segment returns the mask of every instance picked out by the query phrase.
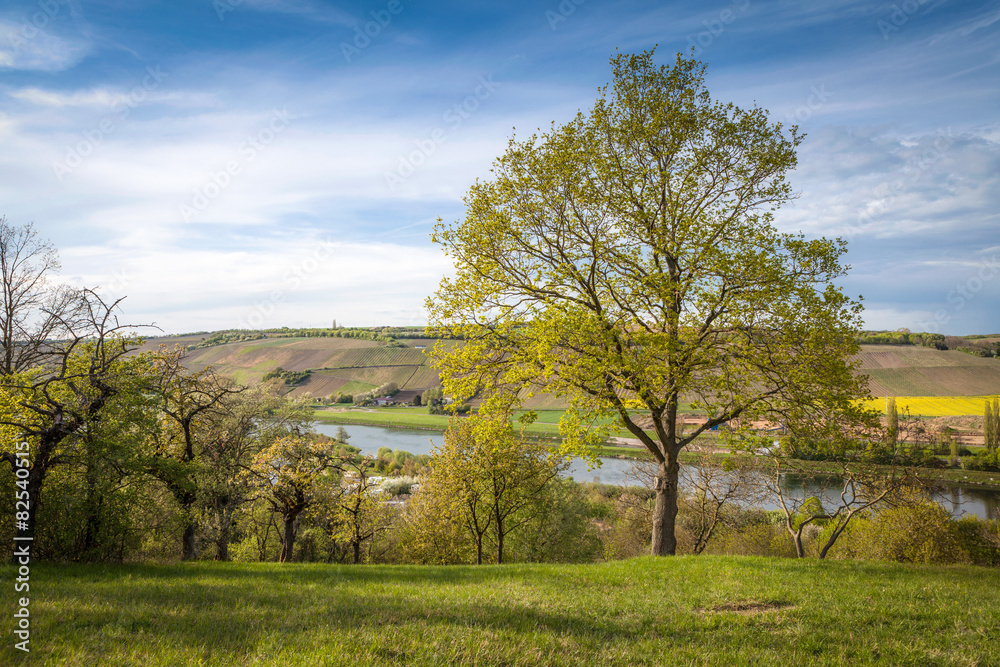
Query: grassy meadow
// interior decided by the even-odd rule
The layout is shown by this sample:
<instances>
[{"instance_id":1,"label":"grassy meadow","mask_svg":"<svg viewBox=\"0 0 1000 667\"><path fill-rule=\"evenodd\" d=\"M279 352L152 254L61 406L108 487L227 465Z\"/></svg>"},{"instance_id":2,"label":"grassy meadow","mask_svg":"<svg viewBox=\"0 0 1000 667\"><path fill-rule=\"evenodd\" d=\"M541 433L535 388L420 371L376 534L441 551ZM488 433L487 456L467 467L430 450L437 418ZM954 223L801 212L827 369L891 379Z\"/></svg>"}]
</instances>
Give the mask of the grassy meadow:
<instances>
[{"instance_id":1,"label":"grassy meadow","mask_svg":"<svg viewBox=\"0 0 1000 667\"><path fill-rule=\"evenodd\" d=\"M34 565L31 576L31 654L12 649L12 617L4 614L2 664L25 665L172 667L176 666L471 665L1000 665L1000 571L970 567L944 567L719 556L686 556L657 559L649 557L591 565L417 566L360 566L192 563L166 566ZM11 609L13 567L4 565L6 608Z\"/></svg>"}]
</instances>

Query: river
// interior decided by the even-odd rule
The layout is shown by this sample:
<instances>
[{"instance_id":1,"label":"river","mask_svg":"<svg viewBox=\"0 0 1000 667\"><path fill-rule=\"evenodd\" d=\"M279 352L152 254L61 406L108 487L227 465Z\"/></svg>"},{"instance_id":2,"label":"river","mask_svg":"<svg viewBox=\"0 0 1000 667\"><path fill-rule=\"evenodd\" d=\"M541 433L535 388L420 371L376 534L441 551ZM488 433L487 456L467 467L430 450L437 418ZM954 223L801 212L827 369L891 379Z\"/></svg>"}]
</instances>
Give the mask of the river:
<instances>
[{"instance_id":1,"label":"river","mask_svg":"<svg viewBox=\"0 0 1000 667\"><path fill-rule=\"evenodd\" d=\"M444 443L442 432L390 428L356 425L342 425L350 437L349 443L360 448L362 453L375 455L381 446L405 451L415 454L430 454L433 447ZM955 515L969 514L984 518L1000 519L1000 491L958 487L941 487L934 491L935 499ZM589 470L585 461L574 459L565 475L579 481L591 481L621 486L637 484L633 461L613 458L600 458L600 468ZM797 479L789 476L782 486L794 497L816 496L822 499L832 498L834 494L830 485L824 487L814 480ZM341 425L316 422L312 424L317 432L334 437ZM778 508L777 502L763 504L766 509Z\"/></svg>"}]
</instances>

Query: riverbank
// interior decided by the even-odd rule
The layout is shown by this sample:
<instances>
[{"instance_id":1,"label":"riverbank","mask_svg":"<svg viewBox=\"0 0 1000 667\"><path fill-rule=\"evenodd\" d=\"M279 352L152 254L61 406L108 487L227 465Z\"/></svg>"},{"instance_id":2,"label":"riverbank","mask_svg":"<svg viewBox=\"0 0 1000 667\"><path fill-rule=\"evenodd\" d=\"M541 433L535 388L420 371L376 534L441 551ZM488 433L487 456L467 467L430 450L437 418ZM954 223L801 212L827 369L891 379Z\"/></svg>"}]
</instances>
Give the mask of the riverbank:
<instances>
[{"instance_id":1,"label":"riverbank","mask_svg":"<svg viewBox=\"0 0 1000 667\"><path fill-rule=\"evenodd\" d=\"M427 408L413 407L381 407L379 408L348 408L334 409L326 408L314 410L314 418L318 421L333 424L349 424L413 430L425 430L443 432L447 430L451 415L430 415ZM553 416L561 413L561 411L540 411L542 417L526 427L525 432L528 436L539 438L559 438L558 419ZM623 429L616 429L610 435L618 437L627 437L632 435Z\"/></svg>"},{"instance_id":2,"label":"riverbank","mask_svg":"<svg viewBox=\"0 0 1000 667\"><path fill-rule=\"evenodd\" d=\"M426 408L386 407L374 409L315 410L314 415L317 421L333 424L371 426L442 433L447 430L450 416L428 414ZM964 470L960 468L919 468L919 478L925 482L945 486L958 486L986 490L1000 490L1000 473ZM652 455L645 448L619 445L607 441L595 449L595 456L610 458L644 460L653 460ZM559 438L558 424L549 422L535 422L525 429L526 435L545 445ZM794 464L799 469L808 473L839 475L841 468L837 462L795 460ZM727 451L717 451L697 452L686 450L681 453L681 462L694 463L701 461L720 463L734 455ZM751 457L748 464L763 472L773 471L773 462L766 457ZM718 444L715 438L707 439L707 449L718 449ZM631 436L626 431L618 430L611 435L620 438ZM875 466L887 472L892 469L888 466Z\"/></svg>"}]
</instances>

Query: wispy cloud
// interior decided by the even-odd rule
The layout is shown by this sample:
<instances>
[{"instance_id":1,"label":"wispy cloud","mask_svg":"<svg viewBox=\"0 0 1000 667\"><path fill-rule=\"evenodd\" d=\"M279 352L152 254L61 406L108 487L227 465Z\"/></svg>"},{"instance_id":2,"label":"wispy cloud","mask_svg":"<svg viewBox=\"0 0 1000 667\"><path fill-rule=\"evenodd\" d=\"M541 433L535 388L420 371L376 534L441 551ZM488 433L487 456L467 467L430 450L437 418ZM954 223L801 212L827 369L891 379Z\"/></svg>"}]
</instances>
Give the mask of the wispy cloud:
<instances>
[{"instance_id":1,"label":"wispy cloud","mask_svg":"<svg viewBox=\"0 0 1000 667\"><path fill-rule=\"evenodd\" d=\"M66 37L57 35L35 26L28 20L20 23L5 19L0 19L0 69L57 72L73 67L83 59L91 50L91 43L87 40L77 37Z\"/></svg>"},{"instance_id":2,"label":"wispy cloud","mask_svg":"<svg viewBox=\"0 0 1000 667\"><path fill-rule=\"evenodd\" d=\"M406 7L360 55L348 63L339 48L388 1L328 4L315 0L226 0L222 21L208 2L194 9L143 3L89 2L85 8L57 0L41 26L32 24L38 0L16 0L0 21L0 200L10 221L34 221L62 250L67 281L118 286L138 320L155 320L170 331L234 326L276 289L288 292L274 312L281 324L420 323L423 300L450 266L426 238L435 218L460 219L463 195L475 178L489 178L492 160L503 152L513 131L519 139L588 107L609 78L608 55L660 45L657 58L666 63L705 31L711 38L701 52L714 98L769 109L774 120L799 123L808 134L791 181L802 196L776 218L782 229L850 239L848 289L865 295L871 325L910 326L933 313L996 240L1000 207L1000 87L997 71L998 11L988 3L927 2L885 41L876 23L894 4L864 0L793 3L776 0L724 0L711 6L691 1L665 4L651 0L575 3L553 30L545 11L561 12L559 3L403 3ZM948 327L1000 329L1000 316L988 307L997 279L948 320ZM296 290L283 288L283 275L321 239L339 244L337 251ZM487 75L502 85L456 128L444 115L467 98ZM398 188L388 190L384 179L440 128L448 130ZM288 111L288 125L250 159L240 149L263 130L275 109ZM220 179L226 183L203 210L185 220L179 208ZM60 180L52 166L84 151L88 156ZM169 74L155 86L141 86L151 66Z\"/></svg>"}]
</instances>

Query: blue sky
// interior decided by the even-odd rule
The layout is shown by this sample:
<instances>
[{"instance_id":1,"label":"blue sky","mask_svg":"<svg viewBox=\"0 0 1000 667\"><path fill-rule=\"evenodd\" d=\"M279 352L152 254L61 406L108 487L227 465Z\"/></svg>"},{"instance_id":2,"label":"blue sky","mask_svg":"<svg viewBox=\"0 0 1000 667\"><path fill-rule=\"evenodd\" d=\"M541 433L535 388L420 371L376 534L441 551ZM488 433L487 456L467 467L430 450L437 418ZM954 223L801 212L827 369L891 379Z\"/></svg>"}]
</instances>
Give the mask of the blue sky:
<instances>
[{"instance_id":1,"label":"blue sky","mask_svg":"<svg viewBox=\"0 0 1000 667\"><path fill-rule=\"evenodd\" d=\"M406 324L424 323L423 301L451 267L428 235L436 218L460 219L462 194L505 148L512 132L522 137L592 106L598 87L609 82L612 52L644 50L657 44L661 63L693 48L708 65L708 87L715 99L768 108L777 121L798 123L807 134L791 182L801 196L776 217L780 229L849 239L847 293L864 296L867 326L962 334L1000 332L1000 13L997 3L919 0L901 2L724 0L715 3L572 0L532 3L276 0L143 1L13 0L0 7L0 213L16 224L32 222L61 249L62 280L122 297L126 319L175 332L240 327Z\"/></svg>"}]
</instances>

